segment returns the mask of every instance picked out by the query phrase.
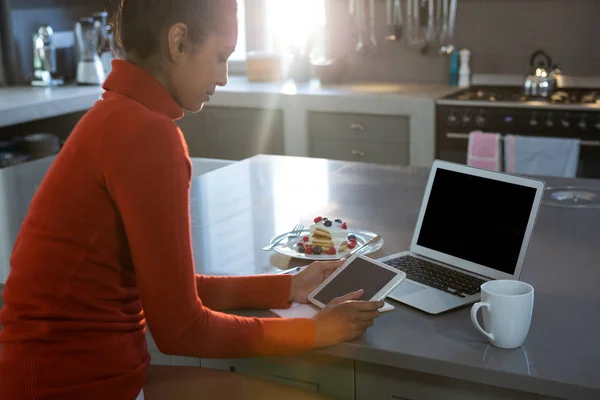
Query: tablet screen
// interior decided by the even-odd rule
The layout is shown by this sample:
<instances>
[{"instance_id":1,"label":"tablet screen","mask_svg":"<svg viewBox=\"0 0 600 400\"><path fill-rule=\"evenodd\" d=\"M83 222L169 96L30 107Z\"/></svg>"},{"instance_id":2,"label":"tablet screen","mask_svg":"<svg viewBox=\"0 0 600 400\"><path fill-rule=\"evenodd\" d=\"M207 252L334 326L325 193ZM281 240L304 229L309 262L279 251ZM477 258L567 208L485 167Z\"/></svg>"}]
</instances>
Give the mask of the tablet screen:
<instances>
[{"instance_id":1,"label":"tablet screen","mask_svg":"<svg viewBox=\"0 0 600 400\"><path fill-rule=\"evenodd\" d=\"M361 289L365 290L361 300L369 300L396 277L397 273L386 269L361 258L357 257L343 270L318 293L314 297L314 299L326 305L333 299Z\"/></svg>"}]
</instances>

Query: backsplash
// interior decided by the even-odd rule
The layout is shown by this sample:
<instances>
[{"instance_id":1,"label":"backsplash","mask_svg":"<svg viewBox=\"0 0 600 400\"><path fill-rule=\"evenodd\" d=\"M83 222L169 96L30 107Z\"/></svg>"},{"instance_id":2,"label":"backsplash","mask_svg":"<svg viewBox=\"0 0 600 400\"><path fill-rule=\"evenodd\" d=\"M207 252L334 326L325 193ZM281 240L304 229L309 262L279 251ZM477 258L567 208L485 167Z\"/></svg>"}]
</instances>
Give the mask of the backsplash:
<instances>
[{"instance_id":1,"label":"backsplash","mask_svg":"<svg viewBox=\"0 0 600 400\"><path fill-rule=\"evenodd\" d=\"M544 48L567 76L600 76L600 53L597 39L600 35L600 26L597 22L600 14L600 0L458 0L458 7L455 46L472 49L471 65L473 73L525 75L528 71L529 56L536 48ZM447 82L449 58L437 55L437 48L431 48L428 54L421 55L417 49L407 47L406 43L388 42L380 39L376 54L358 55L353 52L355 40L353 20L348 17L348 0L327 0L329 4L330 42L332 55L350 53L352 61L347 74L347 80L358 81L422 82L439 83ZM37 7L13 9L11 15L14 36L18 53L18 83L25 83L32 73L32 53L31 36L41 24L50 24L55 31L72 30L75 22L79 17L104 9L114 9L119 1L111 0L88 0L84 6L77 0L62 0L62 7ZM376 0L379 38L385 36L385 0Z\"/></svg>"},{"instance_id":2,"label":"backsplash","mask_svg":"<svg viewBox=\"0 0 600 400\"><path fill-rule=\"evenodd\" d=\"M474 73L524 75L529 72L529 57L537 48L544 48L567 76L591 76L600 77L600 52L597 40L600 36L600 25L597 20L600 13L600 0L458 0L455 45L459 48L468 48L472 51L471 68ZM449 58L437 55L437 48L433 48L425 55L403 43L380 41L376 54L362 55L353 53L355 37L352 20L348 19L348 0L330 0L330 40L332 56L350 52L352 61L347 80L364 81L423 82L442 83L447 82ZM379 36L385 35L385 1L376 0Z\"/></svg>"}]
</instances>

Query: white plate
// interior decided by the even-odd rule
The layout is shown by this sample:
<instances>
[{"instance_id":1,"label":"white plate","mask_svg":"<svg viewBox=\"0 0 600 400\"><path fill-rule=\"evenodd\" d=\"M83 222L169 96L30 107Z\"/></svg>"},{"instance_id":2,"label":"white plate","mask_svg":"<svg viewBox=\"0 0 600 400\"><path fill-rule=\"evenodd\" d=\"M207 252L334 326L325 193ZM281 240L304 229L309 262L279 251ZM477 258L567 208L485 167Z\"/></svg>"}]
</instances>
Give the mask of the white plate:
<instances>
[{"instance_id":1,"label":"white plate","mask_svg":"<svg viewBox=\"0 0 600 400\"><path fill-rule=\"evenodd\" d=\"M275 251L283 255L299 259L320 261L321 260L337 260L347 255L352 250L348 249L335 255L322 254L318 255L313 254L309 255L296 251L297 242L304 236L310 236L310 231L305 229L299 237L289 239L286 241L285 239L273 249ZM352 234L356 236L357 243L357 247L359 247L378 235L370 231L348 229L348 235ZM379 250L383 247L384 243L383 237L376 243L366 247L359 251L360 254L369 254ZM275 237L271 240L270 245L286 235L287 234L283 234Z\"/></svg>"}]
</instances>

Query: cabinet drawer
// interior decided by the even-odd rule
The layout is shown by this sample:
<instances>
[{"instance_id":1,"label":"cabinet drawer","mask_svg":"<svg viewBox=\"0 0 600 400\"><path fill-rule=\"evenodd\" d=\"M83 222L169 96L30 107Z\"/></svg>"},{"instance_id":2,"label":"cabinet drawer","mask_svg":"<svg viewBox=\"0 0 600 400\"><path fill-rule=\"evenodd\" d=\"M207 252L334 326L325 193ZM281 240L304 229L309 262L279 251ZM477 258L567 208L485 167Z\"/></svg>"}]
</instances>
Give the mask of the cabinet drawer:
<instances>
[{"instance_id":1,"label":"cabinet drawer","mask_svg":"<svg viewBox=\"0 0 600 400\"><path fill-rule=\"evenodd\" d=\"M409 165L410 159L409 155L410 151L408 143L381 143L366 141L343 141L332 139L319 139L311 138L310 149L311 147L311 157L348 161L355 161L372 163L402 165Z\"/></svg>"},{"instance_id":2,"label":"cabinet drawer","mask_svg":"<svg viewBox=\"0 0 600 400\"><path fill-rule=\"evenodd\" d=\"M310 112L308 116L308 125L311 138L326 138L348 140L364 140L376 142L407 143L409 141L410 124L409 117L359 114Z\"/></svg>"},{"instance_id":3,"label":"cabinet drawer","mask_svg":"<svg viewBox=\"0 0 600 400\"><path fill-rule=\"evenodd\" d=\"M225 360L202 359L201 363L203 368L211 368L240 373L268 380L318 393L334 400L354 400L354 364L352 360L342 359L321 355L308 355L295 357L277 357Z\"/></svg>"}]
</instances>

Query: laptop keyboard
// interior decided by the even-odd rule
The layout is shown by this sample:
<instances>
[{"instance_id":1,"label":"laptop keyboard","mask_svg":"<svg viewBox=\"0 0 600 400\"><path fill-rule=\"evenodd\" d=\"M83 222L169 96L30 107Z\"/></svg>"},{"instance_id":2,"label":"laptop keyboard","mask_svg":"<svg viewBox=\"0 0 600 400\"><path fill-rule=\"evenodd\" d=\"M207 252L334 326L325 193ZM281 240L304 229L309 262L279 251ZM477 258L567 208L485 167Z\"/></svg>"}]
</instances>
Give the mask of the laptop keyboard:
<instances>
[{"instance_id":1,"label":"laptop keyboard","mask_svg":"<svg viewBox=\"0 0 600 400\"><path fill-rule=\"evenodd\" d=\"M480 286L487 281L432 263L422 259L408 255L386 261L383 263L396 268L406 273L408 279L421 283L454 295L463 298L480 292Z\"/></svg>"}]
</instances>

